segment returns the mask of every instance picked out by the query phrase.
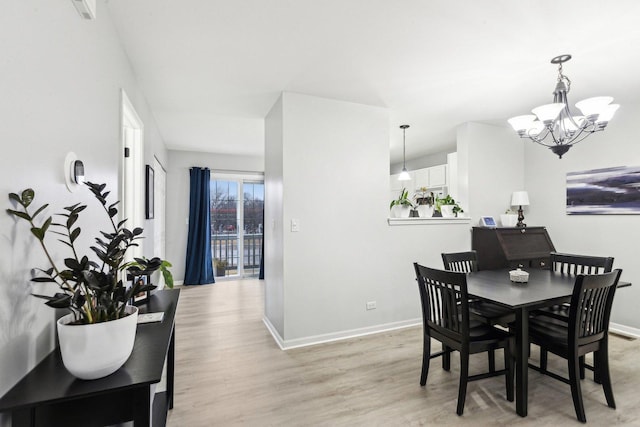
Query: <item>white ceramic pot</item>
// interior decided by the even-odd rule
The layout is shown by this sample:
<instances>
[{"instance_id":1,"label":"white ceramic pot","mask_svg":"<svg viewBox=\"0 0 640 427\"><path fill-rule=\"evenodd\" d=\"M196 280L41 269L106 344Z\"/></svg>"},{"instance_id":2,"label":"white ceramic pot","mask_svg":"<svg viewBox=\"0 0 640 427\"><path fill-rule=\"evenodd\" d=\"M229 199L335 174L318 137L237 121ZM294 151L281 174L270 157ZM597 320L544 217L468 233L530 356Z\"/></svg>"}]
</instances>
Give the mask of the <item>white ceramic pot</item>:
<instances>
[{"instance_id":1,"label":"white ceramic pot","mask_svg":"<svg viewBox=\"0 0 640 427\"><path fill-rule=\"evenodd\" d=\"M401 205L397 207L397 217L400 218L409 218L411 210L411 206Z\"/></svg>"},{"instance_id":2,"label":"white ceramic pot","mask_svg":"<svg viewBox=\"0 0 640 427\"><path fill-rule=\"evenodd\" d=\"M433 213L433 206L427 205L418 205L417 208L418 214L420 218L425 218L432 217Z\"/></svg>"},{"instance_id":3,"label":"white ceramic pot","mask_svg":"<svg viewBox=\"0 0 640 427\"><path fill-rule=\"evenodd\" d=\"M453 211L454 207L454 205L441 205L440 210L443 218L451 218L455 217L455 215Z\"/></svg>"},{"instance_id":4,"label":"white ceramic pot","mask_svg":"<svg viewBox=\"0 0 640 427\"><path fill-rule=\"evenodd\" d=\"M517 223L517 220L518 216L514 214L501 214L500 216L500 220L503 227L515 227Z\"/></svg>"},{"instance_id":5,"label":"white ceramic pot","mask_svg":"<svg viewBox=\"0 0 640 427\"><path fill-rule=\"evenodd\" d=\"M73 314L69 314L60 318L57 322L57 326L60 348L64 365L71 374L78 378L87 380L101 378L111 374L120 368L126 361L132 352L137 328L138 308L134 306L127 306L124 311L130 315L117 320L92 324L80 325L69 325L74 319Z\"/></svg>"}]
</instances>

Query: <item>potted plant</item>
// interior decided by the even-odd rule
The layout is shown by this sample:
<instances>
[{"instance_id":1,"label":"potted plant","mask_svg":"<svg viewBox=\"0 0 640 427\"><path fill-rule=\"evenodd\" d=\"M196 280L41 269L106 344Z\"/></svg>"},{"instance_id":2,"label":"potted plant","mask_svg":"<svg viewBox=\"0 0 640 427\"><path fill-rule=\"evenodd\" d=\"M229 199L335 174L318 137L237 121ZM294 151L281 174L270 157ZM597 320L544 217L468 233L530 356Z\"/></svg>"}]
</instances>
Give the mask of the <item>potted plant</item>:
<instances>
[{"instance_id":1,"label":"potted plant","mask_svg":"<svg viewBox=\"0 0 640 427\"><path fill-rule=\"evenodd\" d=\"M417 205L417 209L419 217L431 217L433 214L433 210L434 196L433 192L429 192L428 187L421 187L416 190L414 195L414 199Z\"/></svg>"},{"instance_id":2,"label":"potted plant","mask_svg":"<svg viewBox=\"0 0 640 427\"><path fill-rule=\"evenodd\" d=\"M436 209L441 213L442 217L449 218L453 217L457 217L459 213L463 213L464 211L457 202L449 195L442 198L438 197L436 199Z\"/></svg>"},{"instance_id":3,"label":"potted plant","mask_svg":"<svg viewBox=\"0 0 640 427\"><path fill-rule=\"evenodd\" d=\"M503 227L515 227L517 223L518 217L518 215L510 208L508 208L505 212L505 213L500 215L500 217L501 223Z\"/></svg>"},{"instance_id":4,"label":"potted plant","mask_svg":"<svg viewBox=\"0 0 640 427\"><path fill-rule=\"evenodd\" d=\"M413 206L411 202L408 198L408 190L405 188L403 188L398 198L399 199L392 200L390 204L391 214L392 217L401 218L408 218L411 210Z\"/></svg>"},{"instance_id":5,"label":"potted plant","mask_svg":"<svg viewBox=\"0 0 640 427\"><path fill-rule=\"evenodd\" d=\"M168 287L173 288L173 277L168 269L171 265L166 260L140 258L127 262L125 258L128 249L138 245L137 241L142 238L142 228L128 229L124 227L126 220L116 222L118 202L107 204L109 191L105 191L106 184L85 183L101 204L110 221L110 231L101 231L90 249L97 260L92 260L86 255L80 254L76 243L82 229L77 223L81 213L88 206L78 203L64 208L64 213L56 214L58 221L54 222L51 216L42 218L48 203L34 209L35 191L28 188L19 194L9 192L9 198L19 210L7 209L9 214L29 223L31 232L42 248L50 264L49 269L35 269L38 273L30 281L56 284L60 291L52 296L33 294L45 300L47 306L66 309L71 312L59 319L57 325L61 353L65 367L76 377L84 379L93 379L106 376L116 371L128 358L133 348L137 323L137 307L127 305L133 295L154 289L153 285L137 279L160 269ZM59 241L70 249L72 255L64 260L64 269L55 263L47 245L47 240L51 233L57 235ZM127 273L133 277L131 287L127 286Z\"/></svg>"},{"instance_id":6,"label":"potted plant","mask_svg":"<svg viewBox=\"0 0 640 427\"><path fill-rule=\"evenodd\" d=\"M228 261L217 258L214 259L214 264L216 271L216 276L220 277L224 277L226 274L226 269L228 265Z\"/></svg>"}]
</instances>

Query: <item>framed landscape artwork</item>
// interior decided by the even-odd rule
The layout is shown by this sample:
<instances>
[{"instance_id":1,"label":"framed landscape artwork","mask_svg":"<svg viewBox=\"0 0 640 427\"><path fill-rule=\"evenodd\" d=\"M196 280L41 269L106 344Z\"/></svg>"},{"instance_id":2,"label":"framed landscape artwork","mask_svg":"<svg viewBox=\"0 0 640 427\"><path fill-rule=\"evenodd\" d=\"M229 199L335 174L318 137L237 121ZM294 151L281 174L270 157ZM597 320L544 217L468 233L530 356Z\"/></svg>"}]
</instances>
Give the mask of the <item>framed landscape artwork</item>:
<instances>
[{"instance_id":1,"label":"framed landscape artwork","mask_svg":"<svg viewBox=\"0 0 640 427\"><path fill-rule=\"evenodd\" d=\"M609 168L567 173L567 214L572 215L625 214L640 214L640 166L630 167L623 166Z\"/></svg>"}]
</instances>

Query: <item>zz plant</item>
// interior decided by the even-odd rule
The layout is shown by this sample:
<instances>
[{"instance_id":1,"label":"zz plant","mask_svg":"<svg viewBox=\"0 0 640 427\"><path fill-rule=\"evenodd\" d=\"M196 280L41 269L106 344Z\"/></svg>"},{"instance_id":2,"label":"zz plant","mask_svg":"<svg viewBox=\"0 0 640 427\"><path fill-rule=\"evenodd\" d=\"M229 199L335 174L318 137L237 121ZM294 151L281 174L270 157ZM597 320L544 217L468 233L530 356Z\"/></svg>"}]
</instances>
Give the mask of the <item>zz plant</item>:
<instances>
[{"instance_id":1,"label":"zz plant","mask_svg":"<svg viewBox=\"0 0 640 427\"><path fill-rule=\"evenodd\" d=\"M81 233L81 227L76 225L81 213L88 206L78 203L64 208L64 212L56 215L61 221L55 222L51 216L42 219L42 214L49 204L33 209L35 194L34 189L27 189L18 194L9 192L9 198L21 210L7 209L8 214L29 222L31 232L41 246L50 264L49 269L36 269L40 273L31 281L57 284L61 291L52 296L32 294L36 297L44 299L49 307L67 309L74 313L75 323L82 324L98 323L117 319L125 316L125 305L133 295L153 289L157 286L138 281L138 277L160 270L168 287L173 288L173 279L169 269L171 263L156 257L151 259L137 258L129 263L124 260L128 249L138 245L136 241L142 238L143 228L128 229L124 227L126 219L116 223L118 202L107 204L107 198L110 192L105 190L106 184L85 183L93 194L101 204L111 223L111 230L107 232L101 231L100 236L95 238L95 245L90 248L99 261L90 260L88 256L79 254L76 245L77 240ZM64 268L59 267L54 261L45 240L51 233L58 235L58 241L68 247L72 255L64 260ZM130 287L125 286L127 274L134 279Z\"/></svg>"}]
</instances>

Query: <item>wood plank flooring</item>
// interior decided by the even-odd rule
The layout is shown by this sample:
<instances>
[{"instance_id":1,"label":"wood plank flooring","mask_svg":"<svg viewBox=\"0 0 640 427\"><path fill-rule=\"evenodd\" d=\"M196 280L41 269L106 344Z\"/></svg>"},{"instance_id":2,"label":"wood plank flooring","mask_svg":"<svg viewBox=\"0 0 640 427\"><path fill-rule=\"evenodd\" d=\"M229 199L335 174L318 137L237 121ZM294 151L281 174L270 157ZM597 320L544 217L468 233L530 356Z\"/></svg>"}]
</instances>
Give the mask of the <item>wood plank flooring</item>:
<instances>
[{"instance_id":1,"label":"wood plank flooring","mask_svg":"<svg viewBox=\"0 0 640 427\"><path fill-rule=\"evenodd\" d=\"M452 355L452 372L443 372L439 359L433 359L426 387L419 386L422 345L422 328L416 327L331 343L284 351L280 350L263 324L263 283L257 280L222 281L213 285L183 287L176 320L175 404L168 417L168 426L182 427L209 426L378 426L465 425L473 426L532 425L539 426L580 425L575 417L569 386L529 370L529 417L521 418L515 412L515 404L505 400L504 378L498 377L469 383L464 416L455 415L459 369L457 355ZM592 381L592 373L588 371L582 386L588 424L596 426L640 425L640 341L611 336L610 341L613 384L617 410L608 408L601 387ZM472 356L470 372L477 373L487 370L485 354ZM549 367L559 373L567 372L564 361L549 354ZM532 360L537 363L537 347L533 348Z\"/></svg>"}]
</instances>

